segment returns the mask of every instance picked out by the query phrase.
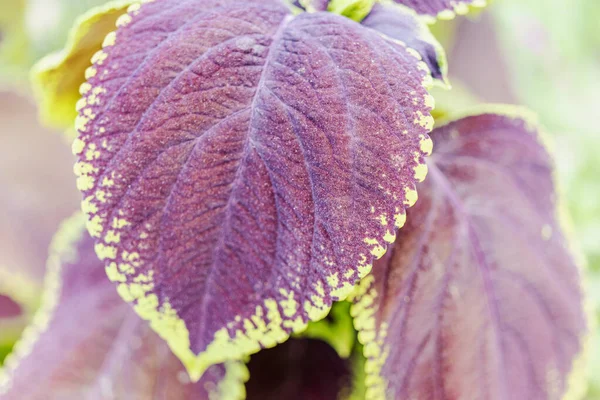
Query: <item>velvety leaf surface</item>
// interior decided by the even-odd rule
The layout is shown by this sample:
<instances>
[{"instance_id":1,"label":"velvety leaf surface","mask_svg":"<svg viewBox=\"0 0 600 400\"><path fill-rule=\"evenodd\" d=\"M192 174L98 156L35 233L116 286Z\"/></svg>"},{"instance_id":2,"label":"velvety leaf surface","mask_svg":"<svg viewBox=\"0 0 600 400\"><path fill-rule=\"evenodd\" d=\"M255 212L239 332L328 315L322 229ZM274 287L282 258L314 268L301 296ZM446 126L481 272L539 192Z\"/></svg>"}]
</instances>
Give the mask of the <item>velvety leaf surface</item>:
<instances>
[{"instance_id":1,"label":"velvety leaf surface","mask_svg":"<svg viewBox=\"0 0 600 400\"><path fill-rule=\"evenodd\" d=\"M6 361L5 369L0 371L0 400L91 399L174 399L197 400L219 398L243 398L243 382L247 377L247 371L241 363L233 362L227 367L215 366L208 370L200 382L191 384L183 366L166 345L119 297L105 274L101 263L95 255L93 241L85 231L84 218L79 213L63 225L52 243L41 308Z\"/></svg>"},{"instance_id":2,"label":"velvety leaf surface","mask_svg":"<svg viewBox=\"0 0 600 400\"><path fill-rule=\"evenodd\" d=\"M414 11L408 8L390 4L375 3L370 12L361 22L362 25L376 30L385 35L393 41L401 41L418 53L429 67L432 77L446 85L447 75L447 67L446 56L443 48L431 33L427 25L417 17Z\"/></svg>"},{"instance_id":3,"label":"velvety leaf surface","mask_svg":"<svg viewBox=\"0 0 600 400\"><path fill-rule=\"evenodd\" d=\"M279 0L241 2L230 0L154 1L117 20L118 30L105 39L105 47L87 72L88 82L82 85L77 122L79 137L72 146L79 159L75 168L91 235L96 239L96 250L123 298L135 304L135 308L170 345L196 380L209 365L268 348L328 313L332 301L345 298L357 280L371 270L372 259L380 257L405 219L405 208L416 201L415 183L425 177L424 157L431 152L430 129L432 100L423 86L432 83L427 66L401 44L392 44L374 31L345 18L328 13L303 13L293 17Z\"/></svg>"},{"instance_id":4,"label":"velvety leaf surface","mask_svg":"<svg viewBox=\"0 0 600 400\"><path fill-rule=\"evenodd\" d=\"M469 6L482 7L486 5L487 0L406 0L389 0L392 2L406 6L411 8L419 14L433 18L448 19L452 19L457 14L466 14L469 10Z\"/></svg>"},{"instance_id":5,"label":"velvety leaf surface","mask_svg":"<svg viewBox=\"0 0 600 400\"><path fill-rule=\"evenodd\" d=\"M90 9L76 19L70 31L64 48L41 59L32 69L32 81L38 100L41 119L47 125L63 129L68 129L72 128L77 113L75 105L80 96L79 87L85 80L84 76L86 68L90 66L93 55L102 48L102 43L106 35L114 30L116 21L119 16L125 13L128 6L136 2L135 0L116 0ZM67 133L72 133L71 129Z\"/></svg>"},{"instance_id":6,"label":"velvety leaf surface","mask_svg":"<svg viewBox=\"0 0 600 400\"><path fill-rule=\"evenodd\" d=\"M368 398L380 398L387 389L387 398L451 399L560 399L566 389L566 381L575 357L580 350L585 327L579 272L556 216L556 195L552 177L552 163L529 120L507 114L485 113L464 118L436 129L432 133L436 151L429 163L430 176L419 188L420 201L409 213L407 226L401 230L394 248L374 265L373 273L363 280L356 303L352 310L367 361Z\"/></svg>"},{"instance_id":7,"label":"velvety leaf surface","mask_svg":"<svg viewBox=\"0 0 600 400\"><path fill-rule=\"evenodd\" d=\"M335 350L323 341L311 339L291 339L271 349L264 350L252 356L248 365L250 378L246 385L247 400L281 399L292 400L328 400L346 397L352 383L352 374L350 361L339 357Z\"/></svg>"}]
</instances>

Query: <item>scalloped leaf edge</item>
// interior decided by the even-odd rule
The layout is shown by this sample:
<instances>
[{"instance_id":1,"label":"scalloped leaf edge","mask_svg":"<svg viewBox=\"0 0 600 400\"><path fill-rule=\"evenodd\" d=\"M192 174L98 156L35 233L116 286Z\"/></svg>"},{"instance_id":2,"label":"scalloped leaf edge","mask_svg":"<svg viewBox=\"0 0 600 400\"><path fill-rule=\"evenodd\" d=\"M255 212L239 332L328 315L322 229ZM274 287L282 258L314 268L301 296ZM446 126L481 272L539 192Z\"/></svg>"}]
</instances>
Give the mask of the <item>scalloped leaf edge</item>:
<instances>
[{"instance_id":1,"label":"scalloped leaf edge","mask_svg":"<svg viewBox=\"0 0 600 400\"><path fill-rule=\"evenodd\" d=\"M279 313L279 303L274 299L264 299L262 305L258 305L253 316L243 321L249 326L260 326L245 333L238 330L237 338L231 339L225 327L215 333L213 340L201 354L195 354L190 348L189 332L184 322L167 302L158 308L158 300L155 295L146 296L142 276L136 288L124 283L123 276L114 268L107 267L106 271L110 280L117 284L117 291L123 300L130 303L135 301L134 309L141 318L147 321L155 332L166 341L173 353L181 360L193 382L197 382L210 366L227 361L241 360L261 349L258 343L260 338L262 348L270 348L286 341L291 335L303 332L308 324L298 320L284 320ZM371 272L374 260L381 258L395 239L395 234L388 239L388 235L379 239L371 239L373 260L357 266L357 283ZM96 63L102 62L107 55L103 50L99 50L92 58L92 64L85 72L86 81L80 86L81 98L75 107L78 111L86 106L86 97L93 88L86 80L96 74ZM329 312L331 308L318 299L313 299L318 306L314 306L306 302L303 306L309 318L309 322L322 320ZM428 91L435 85L429 68L417 51L404 44L406 51L418 60L418 68L426 72L420 84ZM129 24L144 4L153 2L156 0L141 0L130 6L125 14L118 18L115 25L117 29ZM347 284L330 292L335 301L344 301L357 287ZM406 209L412 207L419 198L415 187L404 187L407 199ZM421 115L414 123L426 128L429 133L433 129L434 121L432 115ZM420 163L414 169L415 177L420 183L427 175L427 163ZM116 30L107 34L102 45L102 49L115 45L118 39ZM79 163L75 165L75 172L78 177L78 188L86 185L84 169ZM427 137L421 140L421 150L427 155L431 154L433 142ZM86 218L87 229L93 237L98 234L98 222ZM96 253L101 260L106 259L110 251L106 246L96 245ZM73 154L78 155L85 144L77 137L72 144ZM78 130L87 124L87 118L78 114L74 126ZM396 229L400 229L404 224L406 216L405 212L396 216ZM430 105L430 112L434 109L436 101L428 92L425 96L425 104ZM84 198L82 209L86 215L90 205ZM265 323L265 313L271 322ZM292 329L289 334L281 328ZM284 310L286 305L281 305Z\"/></svg>"}]
</instances>

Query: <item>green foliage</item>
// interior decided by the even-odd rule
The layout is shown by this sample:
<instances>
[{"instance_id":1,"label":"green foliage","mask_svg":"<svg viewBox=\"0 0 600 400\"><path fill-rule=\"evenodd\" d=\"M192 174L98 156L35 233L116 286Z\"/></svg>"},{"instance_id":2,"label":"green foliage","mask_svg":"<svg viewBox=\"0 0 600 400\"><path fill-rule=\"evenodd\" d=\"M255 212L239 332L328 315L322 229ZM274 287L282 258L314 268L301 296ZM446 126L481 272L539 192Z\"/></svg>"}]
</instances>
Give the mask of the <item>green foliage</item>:
<instances>
[{"instance_id":1,"label":"green foliage","mask_svg":"<svg viewBox=\"0 0 600 400\"><path fill-rule=\"evenodd\" d=\"M0 345L0 367L7 355L11 352L12 348L12 345Z\"/></svg>"},{"instance_id":2,"label":"green foliage","mask_svg":"<svg viewBox=\"0 0 600 400\"><path fill-rule=\"evenodd\" d=\"M345 358L349 358L356 343L356 332L354 329L352 319L349 312L351 303L346 301L334 303L328 317L319 321L309 323L306 330L297 336L318 339L325 341L336 350L340 357Z\"/></svg>"},{"instance_id":3,"label":"green foliage","mask_svg":"<svg viewBox=\"0 0 600 400\"><path fill-rule=\"evenodd\" d=\"M376 0L333 0L329 3L328 10L331 12L337 14L342 15L359 22L367 16Z\"/></svg>"}]
</instances>

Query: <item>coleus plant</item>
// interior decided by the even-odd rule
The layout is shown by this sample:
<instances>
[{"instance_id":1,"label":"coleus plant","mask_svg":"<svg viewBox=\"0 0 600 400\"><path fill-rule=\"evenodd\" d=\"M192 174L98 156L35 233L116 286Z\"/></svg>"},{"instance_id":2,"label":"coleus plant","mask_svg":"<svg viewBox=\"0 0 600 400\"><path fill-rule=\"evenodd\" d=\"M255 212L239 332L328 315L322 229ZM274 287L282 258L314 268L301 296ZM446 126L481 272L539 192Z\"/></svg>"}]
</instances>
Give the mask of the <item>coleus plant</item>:
<instances>
[{"instance_id":1,"label":"coleus plant","mask_svg":"<svg viewBox=\"0 0 600 400\"><path fill-rule=\"evenodd\" d=\"M42 307L9 357L0 379L2 398L140 398L199 399L275 398L556 399L577 393L577 367L586 329L579 273L559 218L551 162L534 117L517 107L491 106L439 118L434 130L432 85L448 86L445 55L424 22L468 11L468 2L409 0L395 1L157 0L112 3L80 20L65 51L41 62L34 72L53 122L72 119L73 83L80 83L81 60L97 49L79 90L73 147L77 185L83 195L83 212L63 224L51 248ZM105 32L106 21L116 21L117 31Z\"/></svg>"}]
</instances>

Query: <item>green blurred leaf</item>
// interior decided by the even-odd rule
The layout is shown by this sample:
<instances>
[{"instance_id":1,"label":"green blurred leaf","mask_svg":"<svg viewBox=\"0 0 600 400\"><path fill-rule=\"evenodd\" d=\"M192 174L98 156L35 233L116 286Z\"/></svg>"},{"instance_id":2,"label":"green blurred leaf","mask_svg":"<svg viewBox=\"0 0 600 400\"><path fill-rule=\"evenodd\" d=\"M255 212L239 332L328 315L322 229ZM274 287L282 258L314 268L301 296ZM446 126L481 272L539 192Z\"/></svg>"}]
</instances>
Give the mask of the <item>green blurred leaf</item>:
<instances>
[{"instance_id":1,"label":"green blurred leaf","mask_svg":"<svg viewBox=\"0 0 600 400\"><path fill-rule=\"evenodd\" d=\"M334 303L330 312L326 318L316 322L310 322L306 330L295 336L322 340L328 343L331 347L335 349L340 357L345 358L349 358L356 342L356 332L353 326L352 318L350 315L350 302L344 301Z\"/></svg>"},{"instance_id":2,"label":"green blurred leaf","mask_svg":"<svg viewBox=\"0 0 600 400\"><path fill-rule=\"evenodd\" d=\"M68 129L67 133L74 135L72 128L77 112L75 103L80 99L79 87L85 80L85 71L91 64L91 60L95 53L101 49L105 36L116 29L115 25L117 18L126 12L128 6L136 2L132 0L116 0L93 8L76 18L70 31L64 48L41 59L32 69L31 79L39 105L40 116L43 123L54 128Z\"/></svg>"},{"instance_id":3,"label":"green blurred leaf","mask_svg":"<svg viewBox=\"0 0 600 400\"><path fill-rule=\"evenodd\" d=\"M25 26L25 8L26 4L25 0L0 0L0 88L13 87L26 82L27 76L27 71L33 60L33 56L30 51L29 40L26 33Z\"/></svg>"},{"instance_id":4,"label":"green blurred leaf","mask_svg":"<svg viewBox=\"0 0 600 400\"><path fill-rule=\"evenodd\" d=\"M355 21L359 22L366 17L369 13L375 2L375 0L331 0L328 6L328 11L337 14L345 16Z\"/></svg>"}]
</instances>

